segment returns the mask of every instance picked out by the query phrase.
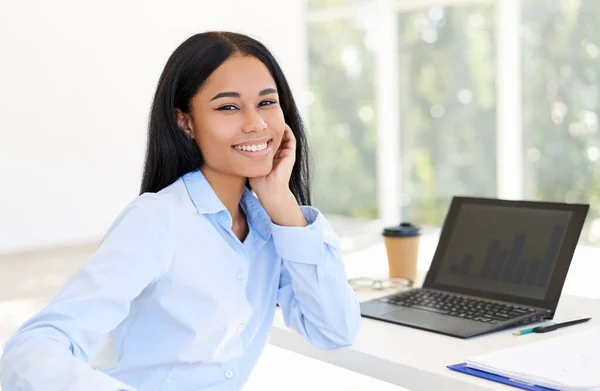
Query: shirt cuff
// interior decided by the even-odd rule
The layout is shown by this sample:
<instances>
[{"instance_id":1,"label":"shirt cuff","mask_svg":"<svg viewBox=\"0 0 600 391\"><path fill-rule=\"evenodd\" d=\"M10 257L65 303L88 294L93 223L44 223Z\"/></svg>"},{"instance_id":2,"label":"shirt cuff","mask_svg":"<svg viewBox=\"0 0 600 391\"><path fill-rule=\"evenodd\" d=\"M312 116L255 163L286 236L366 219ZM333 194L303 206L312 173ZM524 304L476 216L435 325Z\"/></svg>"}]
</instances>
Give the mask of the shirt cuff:
<instances>
[{"instance_id":1,"label":"shirt cuff","mask_svg":"<svg viewBox=\"0 0 600 391\"><path fill-rule=\"evenodd\" d=\"M315 208L308 206L300 206L301 210L308 223L307 227L300 227L280 226L273 223L271 228L276 251L279 256L286 260L302 263L316 265L320 264L323 258L324 246L326 244L339 250L339 240L331 227L323 215Z\"/></svg>"}]
</instances>

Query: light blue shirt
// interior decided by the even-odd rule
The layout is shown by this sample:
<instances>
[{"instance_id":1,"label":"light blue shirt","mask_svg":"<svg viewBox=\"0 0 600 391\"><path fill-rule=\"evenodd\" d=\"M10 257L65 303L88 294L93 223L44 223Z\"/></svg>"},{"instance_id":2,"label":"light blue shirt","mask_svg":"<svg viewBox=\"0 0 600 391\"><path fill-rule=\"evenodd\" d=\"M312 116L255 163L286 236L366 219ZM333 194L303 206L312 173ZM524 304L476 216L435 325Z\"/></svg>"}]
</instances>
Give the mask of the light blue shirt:
<instances>
[{"instance_id":1,"label":"light blue shirt","mask_svg":"<svg viewBox=\"0 0 600 391\"><path fill-rule=\"evenodd\" d=\"M99 248L47 306L25 323L7 343L0 365L0 381L4 391L115 391L120 390L159 391L241 390L267 343L277 303L281 308L287 325L321 348L343 347L352 343L360 326L360 309L355 294L348 284L337 237L322 214L312 207L301 207L309 225L305 227L284 227L275 225L252 192L246 189L240 202L248 220L249 234L242 244L233 232L231 216L198 169L187 174L160 192L143 194L130 203L112 225Z\"/></svg>"}]
</instances>

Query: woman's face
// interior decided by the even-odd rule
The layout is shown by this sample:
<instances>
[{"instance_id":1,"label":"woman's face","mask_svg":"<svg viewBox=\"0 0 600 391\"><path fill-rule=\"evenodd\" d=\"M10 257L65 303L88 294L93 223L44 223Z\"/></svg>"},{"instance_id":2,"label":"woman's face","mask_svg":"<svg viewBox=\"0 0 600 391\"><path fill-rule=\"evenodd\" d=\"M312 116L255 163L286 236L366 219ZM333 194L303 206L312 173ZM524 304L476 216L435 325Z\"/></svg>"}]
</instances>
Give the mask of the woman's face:
<instances>
[{"instance_id":1,"label":"woman's face","mask_svg":"<svg viewBox=\"0 0 600 391\"><path fill-rule=\"evenodd\" d=\"M203 172L208 170L223 174L248 178L267 175L272 169L274 156L281 143L285 125L284 116L281 108L275 82L267 68L262 62L254 57L234 55L215 70L193 98L191 116L187 116L176 110L179 126L192 136L199 147L204 158Z\"/></svg>"}]
</instances>

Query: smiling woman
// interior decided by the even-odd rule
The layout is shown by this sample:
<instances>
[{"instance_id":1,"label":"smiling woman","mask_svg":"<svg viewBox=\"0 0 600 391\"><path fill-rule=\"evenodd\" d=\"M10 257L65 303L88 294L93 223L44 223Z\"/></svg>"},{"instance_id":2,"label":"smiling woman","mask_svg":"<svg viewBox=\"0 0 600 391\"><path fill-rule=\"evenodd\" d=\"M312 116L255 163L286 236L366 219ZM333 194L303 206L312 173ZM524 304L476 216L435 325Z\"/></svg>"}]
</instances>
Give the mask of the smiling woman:
<instances>
[{"instance_id":1,"label":"smiling woman","mask_svg":"<svg viewBox=\"0 0 600 391\"><path fill-rule=\"evenodd\" d=\"M7 343L0 365L1 388L12 391L105 390L169 391L238 390L243 387L267 343L277 304L281 307L286 323L319 348L336 348L353 343L361 321L358 301L347 279L338 239L323 215L310 205L307 144L303 126L287 82L274 58L262 44L244 35L222 32L196 34L178 47L169 59L159 81L150 116L147 154L141 192L113 223L100 247L45 308L28 320Z\"/></svg>"},{"instance_id":2,"label":"smiling woman","mask_svg":"<svg viewBox=\"0 0 600 391\"><path fill-rule=\"evenodd\" d=\"M177 49L169 60L159 82L150 118L150 128L144 176L141 192L157 191L169 185L182 175L198 167L198 160L203 164L207 159L226 171L235 169L228 148L237 145L248 145L252 142L260 144L271 139L276 142L267 155L276 158L285 126L289 125L297 144L295 153L297 163L293 167L289 183L289 187L300 205L310 205L308 147L304 126L285 76L273 56L261 43L239 34L229 33L210 33L191 37ZM253 163L246 169L263 171L267 169L272 159L266 159L258 165ZM227 151L221 159L217 155L223 152L219 147L228 142ZM246 166L250 161L238 160L238 164Z\"/></svg>"}]
</instances>

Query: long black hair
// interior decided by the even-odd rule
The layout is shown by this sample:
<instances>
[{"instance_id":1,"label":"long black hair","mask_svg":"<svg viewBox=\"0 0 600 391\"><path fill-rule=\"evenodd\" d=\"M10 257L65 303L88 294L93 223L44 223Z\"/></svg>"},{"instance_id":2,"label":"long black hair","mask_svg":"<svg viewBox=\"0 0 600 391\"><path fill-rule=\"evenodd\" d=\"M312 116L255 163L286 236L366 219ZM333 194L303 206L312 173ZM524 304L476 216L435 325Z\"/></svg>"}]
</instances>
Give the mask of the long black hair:
<instances>
[{"instance_id":1,"label":"long black hair","mask_svg":"<svg viewBox=\"0 0 600 391\"><path fill-rule=\"evenodd\" d=\"M264 45L249 36L231 32L206 32L194 35L183 42L170 56L160 77L152 105L149 119L147 148L140 194L148 192L157 192L170 185L183 175L201 167L204 162L202 154L196 143L187 136L177 123L174 110L178 108L185 113L190 113L192 99L208 78L222 63L234 54L253 56L265 64L275 81L285 121L291 128L297 141L296 161L292 171L289 187L300 205L310 205L309 157L306 133L301 117L284 74L274 57Z\"/></svg>"}]
</instances>

